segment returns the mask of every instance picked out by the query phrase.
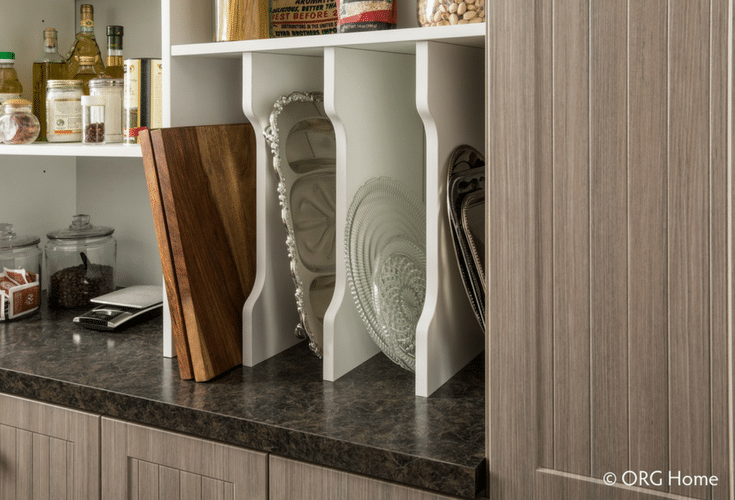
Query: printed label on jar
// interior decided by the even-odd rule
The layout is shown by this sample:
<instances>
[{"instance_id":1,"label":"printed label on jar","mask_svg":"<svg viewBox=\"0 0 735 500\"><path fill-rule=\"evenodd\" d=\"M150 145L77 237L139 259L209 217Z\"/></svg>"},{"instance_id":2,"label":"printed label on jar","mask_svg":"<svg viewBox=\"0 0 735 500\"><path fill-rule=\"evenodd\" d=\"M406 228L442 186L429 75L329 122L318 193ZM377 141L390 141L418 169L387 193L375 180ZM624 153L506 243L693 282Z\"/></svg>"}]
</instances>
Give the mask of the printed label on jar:
<instances>
[{"instance_id":1,"label":"printed label on jar","mask_svg":"<svg viewBox=\"0 0 735 500\"><path fill-rule=\"evenodd\" d=\"M48 118L47 129L51 134L66 135L81 134L82 129L81 116L81 99L57 99L47 103L47 112Z\"/></svg>"},{"instance_id":2,"label":"printed label on jar","mask_svg":"<svg viewBox=\"0 0 735 500\"><path fill-rule=\"evenodd\" d=\"M270 37L281 37L311 35L335 33L338 19L337 0L271 0L269 5Z\"/></svg>"}]
</instances>

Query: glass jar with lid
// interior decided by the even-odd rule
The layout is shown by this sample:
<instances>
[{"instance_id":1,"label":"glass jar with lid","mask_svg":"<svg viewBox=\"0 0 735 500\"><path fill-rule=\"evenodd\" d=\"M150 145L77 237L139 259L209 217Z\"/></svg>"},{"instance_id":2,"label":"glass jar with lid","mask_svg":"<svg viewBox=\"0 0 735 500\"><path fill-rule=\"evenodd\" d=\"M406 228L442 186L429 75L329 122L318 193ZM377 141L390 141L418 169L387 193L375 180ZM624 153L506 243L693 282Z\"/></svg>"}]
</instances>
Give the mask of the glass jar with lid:
<instances>
[{"instance_id":1,"label":"glass jar with lid","mask_svg":"<svg viewBox=\"0 0 735 500\"><path fill-rule=\"evenodd\" d=\"M24 99L10 99L0 106L3 110L0 114L0 140L6 144L25 144L34 142L37 138L40 132L40 124L37 118L32 112L32 103Z\"/></svg>"},{"instance_id":2,"label":"glass jar with lid","mask_svg":"<svg viewBox=\"0 0 735 500\"><path fill-rule=\"evenodd\" d=\"M39 309L41 297L41 252L38 245L41 239L36 236L19 236L13 230L13 225L8 223L0 223L0 320L12 319L30 314Z\"/></svg>"},{"instance_id":3,"label":"glass jar with lid","mask_svg":"<svg viewBox=\"0 0 735 500\"><path fill-rule=\"evenodd\" d=\"M49 80L47 83L46 104L47 136L47 142L80 142L82 137L82 115L81 111L82 82L78 80Z\"/></svg>"},{"instance_id":4,"label":"glass jar with lid","mask_svg":"<svg viewBox=\"0 0 735 500\"><path fill-rule=\"evenodd\" d=\"M98 78L89 80L90 96L103 96L105 101L105 143L121 143L123 139L123 79L107 78Z\"/></svg>"},{"instance_id":5,"label":"glass jar with lid","mask_svg":"<svg viewBox=\"0 0 735 500\"><path fill-rule=\"evenodd\" d=\"M485 23L485 0L418 0L417 5L418 20L421 26L437 26L481 23Z\"/></svg>"},{"instance_id":6,"label":"glass jar with lid","mask_svg":"<svg viewBox=\"0 0 735 500\"><path fill-rule=\"evenodd\" d=\"M89 306L90 299L115 290L114 279L116 259L116 241L112 236L114 228L92 225L90 216L85 214L74 215L70 227L48 232L48 240L45 248L46 270L49 280L48 302L50 306L69 309Z\"/></svg>"},{"instance_id":7,"label":"glass jar with lid","mask_svg":"<svg viewBox=\"0 0 735 500\"><path fill-rule=\"evenodd\" d=\"M22 86L18 78L17 72L14 67L15 57L15 53L11 52L0 52L0 105L9 99L14 99L21 98L22 90Z\"/></svg>"}]
</instances>

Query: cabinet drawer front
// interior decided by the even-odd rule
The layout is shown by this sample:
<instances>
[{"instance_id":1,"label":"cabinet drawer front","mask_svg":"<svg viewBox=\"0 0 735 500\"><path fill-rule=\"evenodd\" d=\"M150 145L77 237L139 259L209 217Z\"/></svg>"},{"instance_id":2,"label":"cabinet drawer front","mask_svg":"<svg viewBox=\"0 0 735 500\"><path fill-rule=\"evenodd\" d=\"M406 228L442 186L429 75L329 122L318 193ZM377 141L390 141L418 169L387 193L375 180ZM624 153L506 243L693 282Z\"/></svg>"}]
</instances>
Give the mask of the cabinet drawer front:
<instances>
[{"instance_id":1,"label":"cabinet drawer front","mask_svg":"<svg viewBox=\"0 0 735 500\"><path fill-rule=\"evenodd\" d=\"M415 489L357 475L270 455L270 500L451 500L455 498Z\"/></svg>"},{"instance_id":2,"label":"cabinet drawer front","mask_svg":"<svg viewBox=\"0 0 735 500\"><path fill-rule=\"evenodd\" d=\"M102 418L102 497L111 500L178 500L190 499L203 500L265 500L267 496L267 481L268 467L266 454L139 425Z\"/></svg>"},{"instance_id":3,"label":"cabinet drawer front","mask_svg":"<svg viewBox=\"0 0 735 500\"><path fill-rule=\"evenodd\" d=\"M0 499L17 500L33 499L38 500L52 499L57 500L99 499L99 416L7 395L0 394Z\"/></svg>"}]
</instances>

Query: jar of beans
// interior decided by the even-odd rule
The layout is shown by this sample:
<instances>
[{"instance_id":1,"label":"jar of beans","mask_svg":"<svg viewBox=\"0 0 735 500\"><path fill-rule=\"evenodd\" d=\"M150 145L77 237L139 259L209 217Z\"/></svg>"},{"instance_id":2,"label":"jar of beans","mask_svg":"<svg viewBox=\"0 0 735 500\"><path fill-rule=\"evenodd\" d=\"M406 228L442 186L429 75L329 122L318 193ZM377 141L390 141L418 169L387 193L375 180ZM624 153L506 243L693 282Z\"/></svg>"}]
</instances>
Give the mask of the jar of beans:
<instances>
[{"instance_id":1,"label":"jar of beans","mask_svg":"<svg viewBox=\"0 0 735 500\"><path fill-rule=\"evenodd\" d=\"M48 240L45 248L46 272L49 277L48 303L52 307L68 309L86 307L90 305L90 299L115 290L116 241L112 236L114 228L92 225L90 216L85 214L74 215L70 227L46 233Z\"/></svg>"},{"instance_id":2,"label":"jar of beans","mask_svg":"<svg viewBox=\"0 0 735 500\"><path fill-rule=\"evenodd\" d=\"M418 18L420 26L435 26L480 23L485 23L485 0L418 0Z\"/></svg>"}]
</instances>

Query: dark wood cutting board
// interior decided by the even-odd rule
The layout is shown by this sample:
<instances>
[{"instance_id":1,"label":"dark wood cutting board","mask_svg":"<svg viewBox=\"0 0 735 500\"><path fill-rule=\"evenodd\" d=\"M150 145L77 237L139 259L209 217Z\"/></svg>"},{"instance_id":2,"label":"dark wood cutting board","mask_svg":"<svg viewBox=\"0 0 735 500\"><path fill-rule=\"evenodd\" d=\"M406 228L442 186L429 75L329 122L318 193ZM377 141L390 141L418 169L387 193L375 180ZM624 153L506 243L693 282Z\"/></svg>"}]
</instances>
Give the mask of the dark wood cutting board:
<instances>
[{"instance_id":1,"label":"dark wood cutting board","mask_svg":"<svg viewBox=\"0 0 735 500\"><path fill-rule=\"evenodd\" d=\"M253 128L248 124L172 128L150 131L153 146L186 331L195 379L199 381L208 380L242 363L242 307L252 288L255 276L256 238L255 195L256 144Z\"/></svg>"},{"instance_id":2,"label":"dark wood cutting board","mask_svg":"<svg viewBox=\"0 0 735 500\"><path fill-rule=\"evenodd\" d=\"M173 259L170 246L169 237L158 178L157 168L149 131L145 128L139 135L149 196L152 210L154 224L159 251L172 326L172 336L178 363L180 378L186 380L194 378L194 376L186 332Z\"/></svg>"}]
</instances>

